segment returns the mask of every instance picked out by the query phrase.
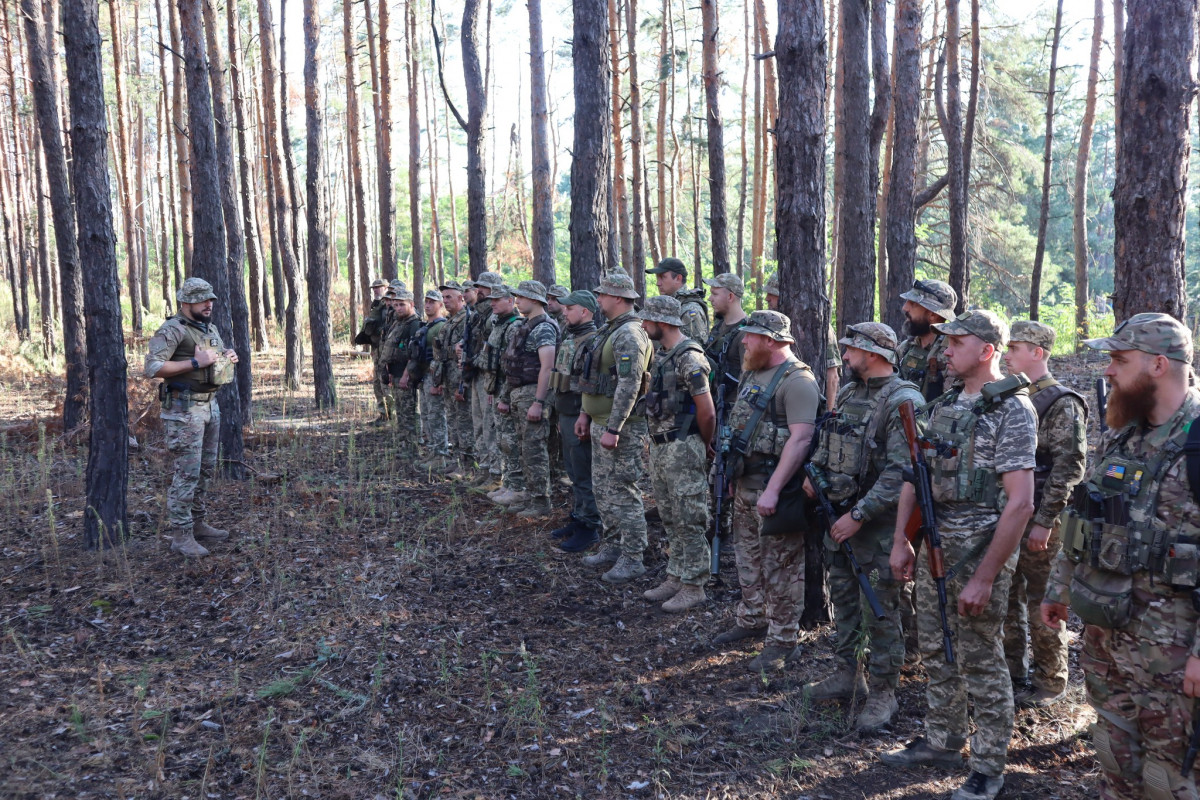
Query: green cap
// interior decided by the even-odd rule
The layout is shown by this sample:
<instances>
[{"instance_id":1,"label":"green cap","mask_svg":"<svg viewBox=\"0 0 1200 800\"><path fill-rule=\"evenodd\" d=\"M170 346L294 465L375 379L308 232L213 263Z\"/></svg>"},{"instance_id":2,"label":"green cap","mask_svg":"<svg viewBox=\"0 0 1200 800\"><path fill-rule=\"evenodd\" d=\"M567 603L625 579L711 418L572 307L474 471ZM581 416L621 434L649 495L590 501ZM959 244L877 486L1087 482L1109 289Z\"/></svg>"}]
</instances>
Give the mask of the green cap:
<instances>
[{"instance_id":1,"label":"green cap","mask_svg":"<svg viewBox=\"0 0 1200 800\"><path fill-rule=\"evenodd\" d=\"M746 334L759 334L770 337L775 340L794 344L795 340L790 331L791 321L787 316L777 311L763 310L753 312L749 317L747 323L741 330Z\"/></svg>"},{"instance_id":2,"label":"green cap","mask_svg":"<svg viewBox=\"0 0 1200 800\"><path fill-rule=\"evenodd\" d=\"M726 289L739 298L743 296L745 288L742 279L733 273L723 273L710 278L704 279L702 282L711 287L718 287Z\"/></svg>"},{"instance_id":3,"label":"green cap","mask_svg":"<svg viewBox=\"0 0 1200 800\"><path fill-rule=\"evenodd\" d=\"M873 322L865 322L849 326L846 331L845 336L839 340L839 344L880 355L892 363L896 363L897 336L892 328L886 324Z\"/></svg>"},{"instance_id":4,"label":"green cap","mask_svg":"<svg viewBox=\"0 0 1200 800\"><path fill-rule=\"evenodd\" d=\"M595 294L588 290L577 290L572 292L561 301L563 306L581 306L587 309L594 314L597 313L599 306Z\"/></svg>"},{"instance_id":5,"label":"green cap","mask_svg":"<svg viewBox=\"0 0 1200 800\"><path fill-rule=\"evenodd\" d=\"M681 304L676 298L665 295L660 295L648 298L643 309L637 315L640 319L674 326L682 328L683 322L680 316Z\"/></svg>"},{"instance_id":6,"label":"green cap","mask_svg":"<svg viewBox=\"0 0 1200 800\"><path fill-rule=\"evenodd\" d=\"M939 280L916 280L911 290L902 294L900 299L912 301L949 321L955 320L956 315L953 308L957 305L957 292L948 284Z\"/></svg>"},{"instance_id":7,"label":"green cap","mask_svg":"<svg viewBox=\"0 0 1200 800\"><path fill-rule=\"evenodd\" d=\"M1025 342L1042 348L1048 353L1052 350L1056 337L1056 332L1052 327L1038 321L1028 320L1018 320L1012 324L1009 337L1009 342Z\"/></svg>"},{"instance_id":8,"label":"green cap","mask_svg":"<svg viewBox=\"0 0 1200 800\"><path fill-rule=\"evenodd\" d=\"M646 270L646 274L660 274L670 272L678 274L686 278L688 274L687 268L683 261L677 258L669 257L661 260L656 267Z\"/></svg>"},{"instance_id":9,"label":"green cap","mask_svg":"<svg viewBox=\"0 0 1200 800\"><path fill-rule=\"evenodd\" d=\"M540 281L534 280L520 281L518 288L510 290L513 295L537 301L544 305L547 301L546 288Z\"/></svg>"},{"instance_id":10,"label":"green cap","mask_svg":"<svg viewBox=\"0 0 1200 800\"><path fill-rule=\"evenodd\" d=\"M941 334L954 336L973 335L997 348L1003 348L1008 343L1009 329L1007 323L994 312L983 309L971 309L951 321L935 324L931 327Z\"/></svg>"},{"instance_id":11,"label":"green cap","mask_svg":"<svg viewBox=\"0 0 1200 800\"><path fill-rule=\"evenodd\" d=\"M1110 337L1086 340L1085 344L1092 349L1108 351L1136 350L1190 364L1193 357L1193 344L1190 330L1178 320L1166 314L1158 313L1139 313L1119 324Z\"/></svg>"},{"instance_id":12,"label":"green cap","mask_svg":"<svg viewBox=\"0 0 1200 800\"><path fill-rule=\"evenodd\" d=\"M189 304L205 302L209 300L215 300L216 296L210 283L200 278L192 277L185 280L177 293L177 302Z\"/></svg>"},{"instance_id":13,"label":"green cap","mask_svg":"<svg viewBox=\"0 0 1200 800\"><path fill-rule=\"evenodd\" d=\"M602 294L629 299L637 299L639 295L635 287L632 277L620 270L613 270L602 277L600 284L593 292L598 295Z\"/></svg>"}]
</instances>

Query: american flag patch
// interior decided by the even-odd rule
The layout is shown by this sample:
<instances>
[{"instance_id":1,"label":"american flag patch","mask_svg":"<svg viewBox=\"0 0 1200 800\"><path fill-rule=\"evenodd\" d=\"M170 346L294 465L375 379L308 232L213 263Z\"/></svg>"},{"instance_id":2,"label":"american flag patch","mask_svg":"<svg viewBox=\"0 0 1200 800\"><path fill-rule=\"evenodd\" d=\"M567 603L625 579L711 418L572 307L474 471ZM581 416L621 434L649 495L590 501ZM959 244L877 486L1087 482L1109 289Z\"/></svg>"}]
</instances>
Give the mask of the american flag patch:
<instances>
[{"instance_id":1,"label":"american flag patch","mask_svg":"<svg viewBox=\"0 0 1200 800\"><path fill-rule=\"evenodd\" d=\"M1122 465L1113 464L1108 466L1105 472L1105 478L1113 478L1117 480L1123 480L1125 475L1125 467Z\"/></svg>"}]
</instances>

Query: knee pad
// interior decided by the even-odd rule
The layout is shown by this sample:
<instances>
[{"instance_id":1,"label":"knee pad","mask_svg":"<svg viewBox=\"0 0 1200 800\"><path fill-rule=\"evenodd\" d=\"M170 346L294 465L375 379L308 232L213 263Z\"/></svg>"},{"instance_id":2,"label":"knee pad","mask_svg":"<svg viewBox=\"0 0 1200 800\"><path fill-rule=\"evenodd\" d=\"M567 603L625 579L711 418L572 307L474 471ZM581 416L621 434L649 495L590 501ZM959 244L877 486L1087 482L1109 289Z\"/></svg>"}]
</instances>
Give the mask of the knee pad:
<instances>
[{"instance_id":1,"label":"knee pad","mask_svg":"<svg viewBox=\"0 0 1200 800\"><path fill-rule=\"evenodd\" d=\"M1109 729L1098 721L1092 725L1091 735L1097 758L1103 770L1109 774L1118 775L1122 774L1122 770L1112 751L1112 747Z\"/></svg>"},{"instance_id":2,"label":"knee pad","mask_svg":"<svg viewBox=\"0 0 1200 800\"><path fill-rule=\"evenodd\" d=\"M1178 769L1172 765L1160 761L1147 759L1142 770L1144 796L1149 800L1181 800L1181 798L1189 798L1193 800L1197 797L1196 788L1191 776L1185 777L1179 774Z\"/></svg>"}]
</instances>

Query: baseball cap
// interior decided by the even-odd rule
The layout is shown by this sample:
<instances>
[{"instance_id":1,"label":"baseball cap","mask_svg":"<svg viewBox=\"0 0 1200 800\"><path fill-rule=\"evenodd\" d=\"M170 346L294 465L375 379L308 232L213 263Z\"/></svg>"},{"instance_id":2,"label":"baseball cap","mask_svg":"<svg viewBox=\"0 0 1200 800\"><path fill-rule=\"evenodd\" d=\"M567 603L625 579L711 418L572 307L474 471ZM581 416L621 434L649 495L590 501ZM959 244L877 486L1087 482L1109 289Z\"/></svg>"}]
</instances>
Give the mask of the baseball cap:
<instances>
[{"instance_id":1,"label":"baseball cap","mask_svg":"<svg viewBox=\"0 0 1200 800\"><path fill-rule=\"evenodd\" d=\"M1193 344L1190 330L1178 320L1166 314L1149 312L1135 315L1118 325L1111 336L1102 338L1085 340L1085 344L1092 349L1105 351L1136 350L1190 364L1193 357Z\"/></svg>"},{"instance_id":2,"label":"baseball cap","mask_svg":"<svg viewBox=\"0 0 1200 800\"><path fill-rule=\"evenodd\" d=\"M687 268L682 260L674 257L663 258L654 268L646 270L646 274L660 274L670 272L678 274L686 278L688 274Z\"/></svg>"},{"instance_id":3,"label":"baseball cap","mask_svg":"<svg viewBox=\"0 0 1200 800\"><path fill-rule=\"evenodd\" d=\"M934 324L933 328L940 333L953 336L972 335L998 348L1005 347L1009 338L1009 325L994 312L984 309L971 309L951 321Z\"/></svg>"},{"instance_id":4,"label":"baseball cap","mask_svg":"<svg viewBox=\"0 0 1200 800\"><path fill-rule=\"evenodd\" d=\"M915 280L912 289L900 295L901 299L911 301L942 317L948 321L954 320L956 316L954 309L958 300L956 291L947 283L939 280L923 280Z\"/></svg>"},{"instance_id":5,"label":"baseball cap","mask_svg":"<svg viewBox=\"0 0 1200 800\"><path fill-rule=\"evenodd\" d=\"M736 296L741 298L744 294L744 284L741 278L733 273L722 273L711 278L707 278L702 281L707 285L713 287L718 287L726 289Z\"/></svg>"},{"instance_id":6,"label":"baseball cap","mask_svg":"<svg viewBox=\"0 0 1200 800\"><path fill-rule=\"evenodd\" d=\"M839 340L839 344L880 355L894 364L896 360L897 337L893 329L886 324L874 322L863 322L848 327L844 337Z\"/></svg>"},{"instance_id":7,"label":"baseball cap","mask_svg":"<svg viewBox=\"0 0 1200 800\"><path fill-rule=\"evenodd\" d=\"M1048 353L1052 350L1056 337L1056 332L1052 327L1038 321L1028 320L1018 320L1012 324L1009 337L1009 342L1025 342L1042 348Z\"/></svg>"}]
</instances>

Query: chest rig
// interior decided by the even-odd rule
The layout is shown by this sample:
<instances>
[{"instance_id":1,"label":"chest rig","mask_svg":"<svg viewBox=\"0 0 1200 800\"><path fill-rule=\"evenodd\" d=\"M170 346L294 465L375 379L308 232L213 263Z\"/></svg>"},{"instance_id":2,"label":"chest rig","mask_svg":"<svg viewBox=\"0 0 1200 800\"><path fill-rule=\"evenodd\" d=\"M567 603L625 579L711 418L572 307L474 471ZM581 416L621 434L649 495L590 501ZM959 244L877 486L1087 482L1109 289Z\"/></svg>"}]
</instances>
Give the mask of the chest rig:
<instances>
[{"instance_id":1,"label":"chest rig","mask_svg":"<svg viewBox=\"0 0 1200 800\"><path fill-rule=\"evenodd\" d=\"M541 318L531 324L527 321L520 325L503 353L503 364L507 383L514 387L537 383L540 370L540 358L537 350L530 352L526 347L529 336L538 326L545 324L553 328L557 340L559 332L557 324L549 315L543 314Z\"/></svg>"},{"instance_id":2,"label":"chest rig","mask_svg":"<svg viewBox=\"0 0 1200 800\"><path fill-rule=\"evenodd\" d=\"M172 361L188 361L195 357L196 349L203 348L214 351L217 355L217 360L210 366L190 371L171 378L167 383L170 389L185 389L194 393L209 393L234 380L234 366L224 353L224 346L215 325L193 322L180 316L175 318L175 322L182 328L185 334L176 347Z\"/></svg>"},{"instance_id":3,"label":"chest rig","mask_svg":"<svg viewBox=\"0 0 1200 800\"><path fill-rule=\"evenodd\" d=\"M414 314L403 319L393 322L384 339L380 352L381 361L388 364L390 374L397 376L403 374L411 355L410 344L414 334L420 325L420 319Z\"/></svg>"},{"instance_id":4,"label":"chest rig","mask_svg":"<svg viewBox=\"0 0 1200 800\"><path fill-rule=\"evenodd\" d=\"M586 344L580 345L578 352L579 374L579 391L583 393L614 398L619 377L632 373L632 356L616 357L611 339L624 325L640 323L630 315L622 315L597 332ZM642 372L642 384L637 394L643 397L648 388L648 374L645 369L650 365L647 361L638 365Z\"/></svg>"},{"instance_id":5,"label":"chest rig","mask_svg":"<svg viewBox=\"0 0 1200 800\"><path fill-rule=\"evenodd\" d=\"M434 340L441 328L446 322L445 317L436 317L419 326L414 334L410 343L410 358L412 362L411 372L414 380L420 381L428 372L434 360Z\"/></svg>"},{"instance_id":6,"label":"chest rig","mask_svg":"<svg viewBox=\"0 0 1200 800\"><path fill-rule=\"evenodd\" d=\"M1053 406L1063 397L1070 396L1078 400L1083 409L1086 423L1088 405L1081 395L1060 383L1049 374L1032 384L1030 398L1038 417L1039 425ZM1034 501L1036 507L1041 504L1045 484L1052 469L1054 455L1040 437L1035 452L1035 465L1034 474L1035 490Z\"/></svg>"},{"instance_id":7,"label":"chest rig","mask_svg":"<svg viewBox=\"0 0 1200 800\"><path fill-rule=\"evenodd\" d=\"M848 388L847 394L838 405L837 410L821 427L822 448L827 452L826 470L848 478L836 493L843 499L853 496L869 485L878 472L875 468L877 457L886 453L886 423L889 400L896 390L907 387L917 391L916 386L906 381L895 379L882 386L874 395L857 396L857 390Z\"/></svg>"},{"instance_id":8,"label":"chest rig","mask_svg":"<svg viewBox=\"0 0 1200 800\"><path fill-rule=\"evenodd\" d=\"M674 420L672 430L659 434L664 437L681 438L691 433L695 427L696 406L688 387L680 384L676 365L678 357L687 351L703 356L703 348L694 340L684 339L680 344L657 359L651 367L650 387L646 397L646 414L657 420L665 421ZM664 442L673 440L673 438L664 438Z\"/></svg>"},{"instance_id":9,"label":"chest rig","mask_svg":"<svg viewBox=\"0 0 1200 800\"><path fill-rule=\"evenodd\" d=\"M1000 478L993 470L975 466L976 429L982 418L1002 405L1003 401L1026 389L1030 381L1019 373L984 385L979 400L967 408L955 404L962 390L956 388L931 402L922 412L927 421L926 435L921 438L921 445L930 451L928 458L935 502L966 502L999 509Z\"/></svg>"},{"instance_id":10,"label":"chest rig","mask_svg":"<svg viewBox=\"0 0 1200 800\"><path fill-rule=\"evenodd\" d=\"M905 354L898 365L900 377L917 385L921 393L929 401L942 395L946 380L936 358L931 358L932 353L941 341L940 335L929 348L923 347L916 338L913 345Z\"/></svg>"},{"instance_id":11,"label":"chest rig","mask_svg":"<svg viewBox=\"0 0 1200 800\"><path fill-rule=\"evenodd\" d=\"M780 365L772 379L766 386L743 379L739 387L737 401L730 413L729 423L730 433L729 451L739 464L734 474L770 473L774 469L790 435L785 410L779 407L776 401L779 386L791 375L800 374L812 380L812 369L799 361L787 361Z\"/></svg>"}]
</instances>

